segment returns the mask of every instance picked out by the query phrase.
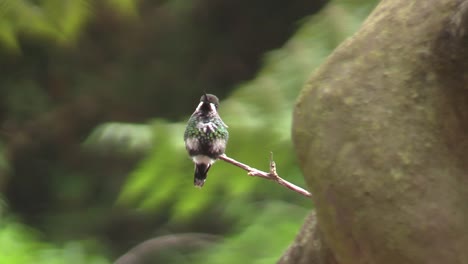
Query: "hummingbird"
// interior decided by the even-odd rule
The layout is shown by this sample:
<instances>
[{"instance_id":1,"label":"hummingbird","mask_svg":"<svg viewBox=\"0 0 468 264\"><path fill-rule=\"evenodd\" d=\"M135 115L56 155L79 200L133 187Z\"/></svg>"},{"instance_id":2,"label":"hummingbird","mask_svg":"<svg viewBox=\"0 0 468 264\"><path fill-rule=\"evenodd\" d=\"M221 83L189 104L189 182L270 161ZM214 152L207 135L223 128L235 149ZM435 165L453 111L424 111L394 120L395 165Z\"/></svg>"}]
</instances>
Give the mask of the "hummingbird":
<instances>
[{"instance_id":1,"label":"hummingbird","mask_svg":"<svg viewBox=\"0 0 468 264\"><path fill-rule=\"evenodd\" d=\"M194 186L201 188L205 183L208 171L212 165L220 155L224 154L229 136L228 127L221 119L217 111L219 104L219 99L214 95L205 93L201 97L200 102L188 121L184 136L185 146L188 153L192 159L195 165L194 182Z\"/></svg>"}]
</instances>

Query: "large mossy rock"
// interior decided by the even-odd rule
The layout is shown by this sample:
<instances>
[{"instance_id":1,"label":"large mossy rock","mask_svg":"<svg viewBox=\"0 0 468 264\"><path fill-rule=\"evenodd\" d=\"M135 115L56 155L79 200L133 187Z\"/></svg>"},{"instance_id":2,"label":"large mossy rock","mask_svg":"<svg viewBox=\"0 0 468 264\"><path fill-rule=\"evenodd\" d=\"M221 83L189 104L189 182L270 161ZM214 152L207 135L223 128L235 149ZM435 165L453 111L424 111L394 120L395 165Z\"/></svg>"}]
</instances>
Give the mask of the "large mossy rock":
<instances>
[{"instance_id":1,"label":"large mossy rock","mask_svg":"<svg viewBox=\"0 0 468 264\"><path fill-rule=\"evenodd\" d=\"M365 22L360 30L336 49L323 65L313 75L300 96L294 113L293 136L296 149L308 186L313 193L317 216L317 226L306 223L305 230L319 228L321 241L332 253L334 259L341 264L361 263L380 264L425 263L468 263L468 1L446 0L383 0ZM313 239L303 242L302 247L314 247ZM303 259L301 262L292 260L281 263L314 263Z\"/></svg>"}]
</instances>

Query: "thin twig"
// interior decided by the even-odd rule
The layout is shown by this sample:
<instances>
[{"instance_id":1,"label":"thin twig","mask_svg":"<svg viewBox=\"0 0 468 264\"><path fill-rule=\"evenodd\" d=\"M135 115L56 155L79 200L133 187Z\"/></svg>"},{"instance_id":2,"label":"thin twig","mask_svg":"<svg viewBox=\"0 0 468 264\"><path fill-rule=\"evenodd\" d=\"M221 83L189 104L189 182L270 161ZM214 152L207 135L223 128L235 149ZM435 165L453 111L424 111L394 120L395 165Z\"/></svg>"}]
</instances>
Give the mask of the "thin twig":
<instances>
[{"instance_id":1,"label":"thin twig","mask_svg":"<svg viewBox=\"0 0 468 264\"><path fill-rule=\"evenodd\" d=\"M240 168L248 172L248 176L254 176L263 178L274 181L283 186L307 197L312 197L312 194L306 190L291 183L283 179L277 174L276 169L276 165L273 159L273 153L271 153L270 160L270 171L266 172L258 170L231 158L224 154L218 157L222 160Z\"/></svg>"}]
</instances>

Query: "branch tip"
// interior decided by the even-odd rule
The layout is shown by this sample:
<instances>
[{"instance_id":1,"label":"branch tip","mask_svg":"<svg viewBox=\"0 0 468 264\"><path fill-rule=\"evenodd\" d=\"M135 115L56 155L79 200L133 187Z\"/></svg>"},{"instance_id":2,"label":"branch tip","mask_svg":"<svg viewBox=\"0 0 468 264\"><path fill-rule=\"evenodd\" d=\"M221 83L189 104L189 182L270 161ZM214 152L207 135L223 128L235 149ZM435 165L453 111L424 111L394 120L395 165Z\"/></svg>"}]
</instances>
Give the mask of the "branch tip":
<instances>
[{"instance_id":1,"label":"branch tip","mask_svg":"<svg viewBox=\"0 0 468 264\"><path fill-rule=\"evenodd\" d=\"M229 157L225 154L220 155L219 158L220 159L231 164L240 168L246 171L249 176L254 176L272 180L285 187L298 193L302 195L311 198L312 194L306 190L291 183L281 178L277 173L276 169L276 165L273 159L273 152L270 152L270 171L269 173L258 170L240 162L233 159Z\"/></svg>"}]
</instances>

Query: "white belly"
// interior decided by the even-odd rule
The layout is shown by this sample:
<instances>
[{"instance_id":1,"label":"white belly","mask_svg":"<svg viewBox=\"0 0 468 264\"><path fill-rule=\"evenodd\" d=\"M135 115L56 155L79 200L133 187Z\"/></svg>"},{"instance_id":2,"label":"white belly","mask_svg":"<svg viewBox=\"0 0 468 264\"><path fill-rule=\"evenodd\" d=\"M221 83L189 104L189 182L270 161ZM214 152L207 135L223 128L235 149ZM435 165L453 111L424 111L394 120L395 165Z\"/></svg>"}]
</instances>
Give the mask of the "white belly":
<instances>
[{"instance_id":1,"label":"white belly","mask_svg":"<svg viewBox=\"0 0 468 264\"><path fill-rule=\"evenodd\" d=\"M216 161L207 156L203 155L197 155L192 157L194 163L199 164L201 163L206 164L212 164Z\"/></svg>"}]
</instances>

